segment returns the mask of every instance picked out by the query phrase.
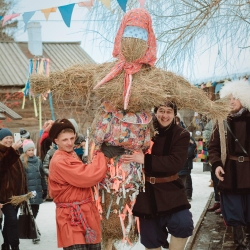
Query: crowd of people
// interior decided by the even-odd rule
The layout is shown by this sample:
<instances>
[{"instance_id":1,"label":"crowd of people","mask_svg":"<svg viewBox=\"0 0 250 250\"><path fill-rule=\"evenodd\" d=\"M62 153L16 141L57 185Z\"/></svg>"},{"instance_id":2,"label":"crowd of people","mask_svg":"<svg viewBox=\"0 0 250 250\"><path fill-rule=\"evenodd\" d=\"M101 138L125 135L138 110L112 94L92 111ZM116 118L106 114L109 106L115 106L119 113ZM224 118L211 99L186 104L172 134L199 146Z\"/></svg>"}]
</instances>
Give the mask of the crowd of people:
<instances>
[{"instance_id":1,"label":"crowd of people","mask_svg":"<svg viewBox=\"0 0 250 250\"><path fill-rule=\"evenodd\" d=\"M85 137L79 133L78 126L74 119L62 119L54 121L49 121L44 124L43 133L39 141L40 149L35 156L36 145L30 138L30 133L20 128L21 140L13 143L13 133L7 128L0 128L0 207L4 216L2 231L4 242L1 250L19 250L18 223L18 208L7 202L14 195L22 195L35 190L37 194L30 202L33 216L37 217L40 205L48 195L48 186L44 177L48 176L49 193L56 205L56 214L58 246L68 250L75 249L101 249L101 228L99 212L94 202L91 187L101 181L106 172L109 159L120 154L125 162L135 162L143 164L145 175L145 192L140 192L133 208L133 215L139 217L140 233L140 240L146 249L161 249L161 247L178 250L184 249L188 237L192 235L193 227L192 215L189 210L193 187L187 186L196 152L196 142L185 128L177 112L177 107L172 101L154 108L154 135L152 139L153 144L150 154L145 154L141 151L126 155L124 149L120 147L103 144L100 151L96 152L91 162L87 162L84 153ZM219 210L228 226L232 226L234 230L234 239L238 249L250 249L250 244L246 234L249 230L250 220L250 199L249 164L250 140L249 135L250 127L249 100L245 98L244 93L236 88L235 82L227 84L221 91L221 95L230 96L229 101L231 112L225 124L227 152L226 161L223 163L218 125L209 123L205 126L203 136L207 139L209 146L209 161L211 165L211 174L214 184L215 204L207 210L212 211ZM41 239L33 239L34 244ZM170 234L170 243L166 240ZM250 88L248 82L246 88Z\"/></svg>"}]
</instances>

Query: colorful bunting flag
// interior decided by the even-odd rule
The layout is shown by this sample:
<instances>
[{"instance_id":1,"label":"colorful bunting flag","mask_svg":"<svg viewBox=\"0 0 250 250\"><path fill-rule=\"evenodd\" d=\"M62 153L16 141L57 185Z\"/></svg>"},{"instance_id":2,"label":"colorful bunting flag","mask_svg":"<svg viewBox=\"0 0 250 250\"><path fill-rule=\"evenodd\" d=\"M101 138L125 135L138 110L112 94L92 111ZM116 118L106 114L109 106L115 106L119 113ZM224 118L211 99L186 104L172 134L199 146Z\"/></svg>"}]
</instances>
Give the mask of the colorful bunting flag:
<instances>
[{"instance_id":1,"label":"colorful bunting flag","mask_svg":"<svg viewBox=\"0 0 250 250\"><path fill-rule=\"evenodd\" d=\"M94 4L94 0L87 0L89 1L79 2L78 5L80 7L85 7L89 9L91 9L91 8Z\"/></svg>"},{"instance_id":2,"label":"colorful bunting flag","mask_svg":"<svg viewBox=\"0 0 250 250\"><path fill-rule=\"evenodd\" d=\"M127 0L117 0L118 3L123 11L126 12L126 10Z\"/></svg>"},{"instance_id":3,"label":"colorful bunting flag","mask_svg":"<svg viewBox=\"0 0 250 250\"><path fill-rule=\"evenodd\" d=\"M72 4L61 6L44 9L39 10L44 14L44 15L47 21L49 18L49 16L51 12L56 12L57 8L58 8L60 12L64 22L67 26L68 27L70 27L72 14L74 7L76 3L72 3ZM25 11L22 15L25 26L24 29L26 32L26 28L28 23L37 10L36 11L26 12ZM20 15L20 13L15 13L17 14L13 14L2 16L0 16L0 20L2 20L2 26L4 26L6 22ZM84 0L86 1L79 2L78 5L80 7L85 7L89 9L94 5L94 0ZM126 11L127 0L117 0L118 3L121 8L125 13ZM109 9L111 8L111 0L100 0L105 7ZM146 0L138 0L140 4L141 8L143 8Z\"/></svg>"},{"instance_id":4,"label":"colorful bunting flag","mask_svg":"<svg viewBox=\"0 0 250 250\"><path fill-rule=\"evenodd\" d=\"M145 2L145 0L139 0L140 6L142 8L144 8Z\"/></svg>"},{"instance_id":5,"label":"colorful bunting flag","mask_svg":"<svg viewBox=\"0 0 250 250\"><path fill-rule=\"evenodd\" d=\"M29 21L35 13L37 11L33 11L31 12L26 12L22 15L25 26L24 27L24 31L26 31L27 25Z\"/></svg>"},{"instance_id":6,"label":"colorful bunting flag","mask_svg":"<svg viewBox=\"0 0 250 250\"><path fill-rule=\"evenodd\" d=\"M6 22L20 15L21 14L18 13L14 14L6 15L3 17L2 28L4 26Z\"/></svg>"},{"instance_id":7,"label":"colorful bunting flag","mask_svg":"<svg viewBox=\"0 0 250 250\"><path fill-rule=\"evenodd\" d=\"M75 3L71 4L63 6L59 6L58 8L64 21L68 28L69 26L70 28L71 18L72 14L74 6L75 6Z\"/></svg>"},{"instance_id":8,"label":"colorful bunting flag","mask_svg":"<svg viewBox=\"0 0 250 250\"><path fill-rule=\"evenodd\" d=\"M100 0L104 6L108 9L110 9L111 3L111 1L109 0Z\"/></svg>"},{"instance_id":9,"label":"colorful bunting flag","mask_svg":"<svg viewBox=\"0 0 250 250\"><path fill-rule=\"evenodd\" d=\"M42 9L41 12L45 14L44 15L47 21L48 21L49 16L51 12L56 12L57 8L58 7L51 7L53 8Z\"/></svg>"}]
</instances>

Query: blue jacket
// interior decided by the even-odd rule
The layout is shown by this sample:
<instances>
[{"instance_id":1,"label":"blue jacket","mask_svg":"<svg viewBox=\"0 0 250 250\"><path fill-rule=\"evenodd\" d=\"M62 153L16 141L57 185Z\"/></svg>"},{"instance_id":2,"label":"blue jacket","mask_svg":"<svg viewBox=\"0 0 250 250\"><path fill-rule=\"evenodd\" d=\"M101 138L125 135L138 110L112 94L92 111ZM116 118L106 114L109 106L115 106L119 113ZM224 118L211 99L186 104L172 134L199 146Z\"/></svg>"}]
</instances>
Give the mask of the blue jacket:
<instances>
[{"instance_id":1,"label":"blue jacket","mask_svg":"<svg viewBox=\"0 0 250 250\"><path fill-rule=\"evenodd\" d=\"M30 199L30 203L33 204L41 204L43 201L42 197L43 193L43 190L47 190L47 187L46 182L44 177L45 177L41 160L36 156L34 156L28 158L28 167L24 165L23 158L22 160L26 174L27 183L28 189L28 191L36 191L37 195L33 198Z\"/></svg>"},{"instance_id":2,"label":"blue jacket","mask_svg":"<svg viewBox=\"0 0 250 250\"><path fill-rule=\"evenodd\" d=\"M183 168L178 174L179 176L186 175L190 174L192 169L193 169L193 160L196 156L196 148L197 146L195 141L191 136L190 139L192 142L193 143L189 142L188 153L188 155L187 160Z\"/></svg>"}]
</instances>

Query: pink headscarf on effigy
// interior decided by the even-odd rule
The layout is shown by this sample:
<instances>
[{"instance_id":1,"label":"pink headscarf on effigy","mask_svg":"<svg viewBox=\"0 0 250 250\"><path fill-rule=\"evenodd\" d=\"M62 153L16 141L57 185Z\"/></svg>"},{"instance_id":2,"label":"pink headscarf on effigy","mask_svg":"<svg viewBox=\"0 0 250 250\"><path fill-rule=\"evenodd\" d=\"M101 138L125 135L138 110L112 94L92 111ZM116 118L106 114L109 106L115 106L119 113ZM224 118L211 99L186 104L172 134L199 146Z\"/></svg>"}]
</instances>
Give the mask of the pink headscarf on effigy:
<instances>
[{"instance_id":1,"label":"pink headscarf on effigy","mask_svg":"<svg viewBox=\"0 0 250 250\"><path fill-rule=\"evenodd\" d=\"M123 70L125 71L124 86L123 99L124 97L124 110L126 110L128 105L129 99L131 92L132 79L132 75L138 72L141 68L143 64L147 64L153 66L156 60L156 41L154 32L152 26L152 20L150 14L144 9L137 8L139 9L134 9L126 13L123 18L115 39L115 41L113 53L113 57L118 58L118 61L111 70L111 72L102 79L94 88L95 89L99 87L103 84L109 81L119 74ZM132 62L127 62L125 58L121 52L121 43L124 31L126 26L136 26L145 29L148 33L148 48L144 56Z\"/></svg>"}]
</instances>

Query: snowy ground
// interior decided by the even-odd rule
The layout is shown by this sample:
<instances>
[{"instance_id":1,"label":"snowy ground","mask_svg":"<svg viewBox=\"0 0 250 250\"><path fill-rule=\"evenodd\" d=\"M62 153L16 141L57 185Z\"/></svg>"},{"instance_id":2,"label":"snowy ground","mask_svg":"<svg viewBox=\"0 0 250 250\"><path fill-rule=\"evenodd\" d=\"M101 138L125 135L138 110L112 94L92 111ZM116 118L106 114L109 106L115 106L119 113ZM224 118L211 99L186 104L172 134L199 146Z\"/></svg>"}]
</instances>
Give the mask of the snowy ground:
<instances>
[{"instance_id":1,"label":"snowy ground","mask_svg":"<svg viewBox=\"0 0 250 250\"><path fill-rule=\"evenodd\" d=\"M53 202L45 202L40 206L40 210L37 219L37 223L42 234L40 243L36 245L32 244L32 240L21 240L20 249L23 250L54 250L58 249L57 246L56 235L55 212L55 206ZM195 225L197 223L204 208L207 202L209 195L213 192L213 188L209 187L210 181L210 172L203 172L202 163L194 163L194 169L192 170L193 190L193 198L191 202L191 211L193 215L193 220ZM145 248L138 242L135 246L131 247L123 244L119 244L119 249L124 250L130 250L128 249L137 250L144 250ZM2 236L0 236L0 244L2 244Z\"/></svg>"}]
</instances>

